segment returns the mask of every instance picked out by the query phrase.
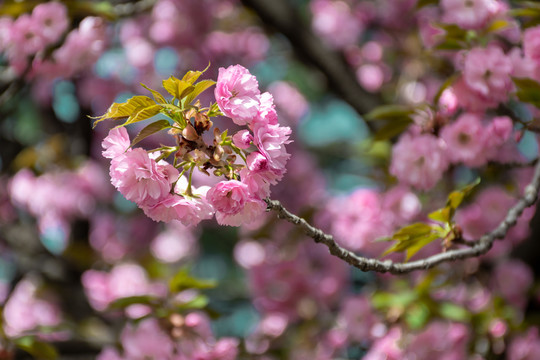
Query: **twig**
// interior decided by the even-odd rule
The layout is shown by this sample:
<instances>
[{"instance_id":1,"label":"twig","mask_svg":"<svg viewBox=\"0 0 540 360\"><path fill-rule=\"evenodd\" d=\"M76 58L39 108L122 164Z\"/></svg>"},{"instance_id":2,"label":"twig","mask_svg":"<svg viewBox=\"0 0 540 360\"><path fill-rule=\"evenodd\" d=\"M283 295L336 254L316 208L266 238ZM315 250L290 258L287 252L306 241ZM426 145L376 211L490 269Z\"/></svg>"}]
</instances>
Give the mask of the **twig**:
<instances>
[{"instance_id":1,"label":"twig","mask_svg":"<svg viewBox=\"0 0 540 360\"><path fill-rule=\"evenodd\" d=\"M487 253L496 239L504 238L509 229L516 224L517 220L524 210L535 203L540 186L540 161L535 165L535 172L530 184L526 186L524 194L508 212L504 220L492 231L483 236L470 247L462 249L456 249L441 253L419 260L406 263L395 263L390 260L383 261L359 256L339 246L331 235L325 233L321 230L312 226L305 220L289 212L279 201L266 199L268 209L276 212L278 217L298 226L310 237L318 243L322 243L328 247L331 254L338 257L353 266L363 271L372 271L384 273L389 272L393 274L405 274L413 271L432 268L441 263L474 257Z\"/></svg>"}]
</instances>

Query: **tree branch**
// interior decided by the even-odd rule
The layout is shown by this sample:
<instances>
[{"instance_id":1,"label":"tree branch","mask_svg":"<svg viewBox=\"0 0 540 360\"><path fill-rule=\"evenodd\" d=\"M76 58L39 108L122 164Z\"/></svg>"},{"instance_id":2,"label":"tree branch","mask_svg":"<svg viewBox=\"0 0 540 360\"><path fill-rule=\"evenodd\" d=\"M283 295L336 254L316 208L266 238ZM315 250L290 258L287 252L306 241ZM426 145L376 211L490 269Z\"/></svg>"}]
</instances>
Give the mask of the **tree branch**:
<instances>
[{"instance_id":1,"label":"tree branch","mask_svg":"<svg viewBox=\"0 0 540 360\"><path fill-rule=\"evenodd\" d=\"M361 115L366 113L382 102L380 98L366 91L359 85L353 72L340 55L329 48L309 30L309 26L301 26L303 22L295 8L285 0L241 0L245 5L253 9L265 23L271 26L288 38L297 53L320 70L326 77L329 83L336 93Z\"/></svg>"},{"instance_id":2,"label":"tree branch","mask_svg":"<svg viewBox=\"0 0 540 360\"><path fill-rule=\"evenodd\" d=\"M363 257L343 248L337 244L332 235L327 234L311 225L305 220L289 212L279 201L266 199L268 209L276 212L279 217L301 228L306 234L317 242L326 245L332 255L336 256L351 265L363 271L372 271L384 273L389 272L393 274L403 274L418 270L432 268L441 263L474 257L487 253L491 248L495 240L504 238L509 229L515 225L519 217L525 209L535 203L540 186L540 161L535 166L534 175L530 183L525 188L524 194L508 212L504 220L492 231L484 235L469 248L451 250L419 260L405 263L395 263L390 260L381 260Z\"/></svg>"}]
</instances>

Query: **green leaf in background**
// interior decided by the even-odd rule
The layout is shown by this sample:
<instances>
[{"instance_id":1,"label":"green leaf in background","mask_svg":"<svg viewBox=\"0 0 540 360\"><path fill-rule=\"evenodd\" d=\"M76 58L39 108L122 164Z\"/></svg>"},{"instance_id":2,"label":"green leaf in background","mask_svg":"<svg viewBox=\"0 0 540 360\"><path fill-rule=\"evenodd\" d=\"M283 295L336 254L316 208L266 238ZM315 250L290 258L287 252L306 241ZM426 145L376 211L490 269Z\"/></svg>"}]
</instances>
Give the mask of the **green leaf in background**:
<instances>
[{"instance_id":1,"label":"green leaf in background","mask_svg":"<svg viewBox=\"0 0 540 360\"><path fill-rule=\"evenodd\" d=\"M206 307L209 303L209 298L202 294L200 294L191 300L185 303L177 305L178 310L201 309L202 309Z\"/></svg>"},{"instance_id":2,"label":"green leaf in background","mask_svg":"<svg viewBox=\"0 0 540 360\"><path fill-rule=\"evenodd\" d=\"M25 336L15 340L16 347L20 349L25 351L37 359L53 360L58 358L58 354L55 348L51 345L41 341L36 340L36 338L32 336Z\"/></svg>"},{"instance_id":3,"label":"green leaf in background","mask_svg":"<svg viewBox=\"0 0 540 360\"><path fill-rule=\"evenodd\" d=\"M171 293L176 293L188 289L208 289L213 288L217 286L217 282L213 280L202 279L196 278L190 275L188 269L181 269L169 282L169 286Z\"/></svg>"},{"instance_id":4,"label":"green leaf in background","mask_svg":"<svg viewBox=\"0 0 540 360\"><path fill-rule=\"evenodd\" d=\"M415 330L419 330L423 328L429 320L431 314L429 308L423 303L418 303L412 305L405 314L405 320L410 329Z\"/></svg>"},{"instance_id":5,"label":"green leaf in background","mask_svg":"<svg viewBox=\"0 0 540 360\"><path fill-rule=\"evenodd\" d=\"M413 108L407 106L399 105L384 105L376 108L367 114L364 115L364 119L367 121L385 120L392 119L398 119L409 118L415 112Z\"/></svg>"},{"instance_id":6,"label":"green leaf in background","mask_svg":"<svg viewBox=\"0 0 540 360\"><path fill-rule=\"evenodd\" d=\"M412 122L412 119L408 117L404 118L395 119L391 120L379 129L377 131L374 135L374 140L376 141L387 140L392 138L400 134L405 131Z\"/></svg>"},{"instance_id":7,"label":"green leaf in background","mask_svg":"<svg viewBox=\"0 0 540 360\"><path fill-rule=\"evenodd\" d=\"M514 83L517 88L516 95L520 101L526 102L534 105L535 107L540 108L540 84L534 80L527 78L513 78Z\"/></svg>"},{"instance_id":8,"label":"green leaf in background","mask_svg":"<svg viewBox=\"0 0 540 360\"><path fill-rule=\"evenodd\" d=\"M447 302L440 304L439 308L439 312L441 316L447 319L454 321L467 322L470 318L471 314L463 307L452 303Z\"/></svg>"},{"instance_id":9,"label":"green leaf in background","mask_svg":"<svg viewBox=\"0 0 540 360\"><path fill-rule=\"evenodd\" d=\"M137 304L148 305L155 305L157 298L153 296L149 295L141 295L137 296L134 296L122 298L116 300L111 303L107 308L111 310L116 310L123 309L131 305Z\"/></svg>"},{"instance_id":10,"label":"green leaf in background","mask_svg":"<svg viewBox=\"0 0 540 360\"><path fill-rule=\"evenodd\" d=\"M437 5L439 2L439 0L419 0L416 5L416 8L419 9L426 6L431 5Z\"/></svg>"},{"instance_id":11,"label":"green leaf in background","mask_svg":"<svg viewBox=\"0 0 540 360\"><path fill-rule=\"evenodd\" d=\"M153 134L165 129L171 128L171 126L168 120L158 120L148 125L140 131L136 137L132 140L131 146L133 146L145 138Z\"/></svg>"}]
</instances>

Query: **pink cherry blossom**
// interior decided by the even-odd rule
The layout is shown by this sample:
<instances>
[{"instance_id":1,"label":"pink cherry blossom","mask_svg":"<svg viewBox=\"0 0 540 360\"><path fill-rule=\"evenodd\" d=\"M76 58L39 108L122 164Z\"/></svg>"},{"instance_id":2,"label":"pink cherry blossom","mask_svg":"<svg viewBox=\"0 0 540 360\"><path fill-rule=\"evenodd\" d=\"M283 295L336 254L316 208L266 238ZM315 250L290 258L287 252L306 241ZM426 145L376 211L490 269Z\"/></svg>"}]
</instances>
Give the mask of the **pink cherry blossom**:
<instances>
[{"instance_id":1,"label":"pink cherry blossom","mask_svg":"<svg viewBox=\"0 0 540 360\"><path fill-rule=\"evenodd\" d=\"M526 29L523 33L523 48L525 57L533 60L537 63L535 64L540 64L540 26L531 27Z\"/></svg>"},{"instance_id":2,"label":"pink cherry blossom","mask_svg":"<svg viewBox=\"0 0 540 360\"><path fill-rule=\"evenodd\" d=\"M170 193L172 183L177 180L179 173L171 164L160 165L148 155L146 151L140 148L137 148L122 155L115 157L111 163L110 172L112 184L129 200L133 201L142 206L151 206L167 197Z\"/></svg>"},{"instance_id":3,"label":"pink cherry blossom","mask_svg":"<svg viewBox=\"0 0 540 360\"><path fill-rule=\"evenodd\" d=\"M470 88L483 96L491 98L495 101L502 102L506 100L513 85L510 76L513 70L512 63L499 47L492 46L487 48L475 48L469 51L465 57L464 70L464 78L466 83Z\"/></svg>"},{"instance_id":4,"label":"pink cherry blossom","mask_svg":"<svg viewBox=\"0 0 540 360\"><path fill-rule=\"evenodd\" d=\"M250 196L247 185L237 180L231 180L229 181L223 181L217 184L208 191L207 198L210 204L215 208L217 221L222 225L238 226L244 223L249 223L257 219L266 210L266 205L263 201Z\"/></svg>"},{"instance_id":5,"label":"pink cherry blossom","mask_svg":"<svg viewBox=\"0 0 540 360\"><path fill-rule=\"evenodd\" d=\"M60 38L67 29L69 24L66 7L62 3L56 2L49 2L47 3L38 4L32 11L32 19L40 29L40 35L50 44L54 43L60 39Z\"/></svg>"},{"instance_id":6,"label":"pink cherry blossom","mask_svg":"<svg viewBox=\"0 0 540 360\"><path fill-rule=\"evenodd\" d=\"M141 321L138 325L127 325L123 330L121 336L121 340L126 359L141 360L150 358L155 359L169 359L173 358L174 344L170 336L161 329L157 320L152 318Z\"/></svg>"},{"instance_id":7,"label":"pink cherry blossom","mask_svg":"<svg viewBox=\"0 0 540 360\"><path fill-rule=\"evenodd\" d=\"M13 51L12 55L17 56L21 56L32 55L45 48L46 43L41 34L41 30L38 23L28 14L23 14L15 20L10 29L10 33L9 40L13 47Z\"/></svg>"},{"instance_id":8,"label":"pink cherry blossom","mask_svg":"<svg viewBox=\"0 0 540 360\"><path fill-rule=\"evenodd\" d=\"M338 318L338 323L343 326L349 340L360 343L372 338L372 328L376 323L380 321L376 315L367 297L360 295L359 296L349 297L344 300Z\"/></svg>"},{"instance_id":9,"label":"pink cherry blossom","mask_svg":"<svg viewBox=\"0 0 540 360\"><path fill-rule=\"evenodd\" d=\"M119 156L124 153L129 149L130 145L130 141L128 133L125 127L120 127L111 129L107 137L106 136L102 143L102 147L106 150L101 154L107 158L112 159Z\"/></svg>"},{"instance_id":10,"label":"pink cherry blossom","mask_svg":"<svg viewBox=\"0 0 540 360\"><path fill-rule=\"evenodd\" d=\"M403 134L394 146L392 150L392 159L390 167L390 173L398 178L401 182L423 190L427 190L431 188L439 181L449 165L448 156L446 150L446 146L443 141L430 134L421 135Z\"/></svg>"},{"instance_id":11,"label":"pink cherry blossom","mask_svg":"<svg viewBox=\"0 0 540 360\"><path fill-rule=\"evenodd\" d=\"M534 360L540 358L540 338L538 335L538 327L531 327L525 334L513 338L508 348L507 355L507 360Z\"/></svg>"},{"instance_id":12,"label":"pink cherry blossom","mask_svg":"<svg viewBox=\"0 0 540 360\"><path fill-rule=\"evenodd\" d=\"M495 286L505 299L506 301L515 306L522 308L526 305L527 298L526 293L532 285L534 280L534 276L532 270L524 263L518 260L513 259L498 263L494 271Z\"/></svg>"},{"instance_id":13,"label":"pink cherry blossom","mask_svg":"<svg viewBox=\"0 0 540 360\"><path fill-rule=\"evenodd\" d=\"M327 43L336 48L342 48L348 45L355 44L362 32L364 25L355 17L347 3L343 1L316 0L311 2L311 10L313 14L312 26L315 33L324 39Z\"/></svg>"},{"instance_id":14,"label":"pink cherry blossom","mask_svg":"<svg viewBox=\"0 0 540 360\"><path fill-rule=\"evenodd\" d=\"M256 78L245 68L239 65L235 65L227 68L220 68L215 91L215 98L222 112L233 120L237 125L245 125L250 123L257 115L259 110L260 104L259 98L260 92Z\"/></svg>"},{"instance_id":15,"label":"pink cherry blossom","mask_svg":"<svg viewBox=\"0 0 540 360\"><path fill-rule=\"evenodd\" d=\"M452 23L466 29L476 29L480 28L486 24L488 19L497 11L497 5L495 0L441 0L441 6L444 10L443 21L448 23Z\"/></svg>"},{"instance_id":16,"label":"pink cherry blossom","mask_svg":"<svg viewBox=\"0 0 540 360\"><path fill-rule=\"evenodd\" d=\"M233 134L233 141L234 145L241 149L248 149L250 146L251 142L253 139L253 135L250 134L249 130L239 130L234 136Z\"/></svg>"},{"instance_id":17,"label":"pink cherry blossom","mask_svg":"<svg viewBox=\"0 0 540 360\"><path fill-rule=\"evenodd\" d=\"M268 167L277 175L279 180L286 171L285 166L287 161L290 157L286 150L284 145L290 143L289 136L292 130L288 127L282 127L278 125L268 125L256 123L253 128L254 139L253 141L261 154L265 156L268 162Z\"/></svg>"},{"instance_id":18,"label":"pink cherry blossom","mask_svg":"<svg viewBox=\"0 0 540 360\"><path fill-rule=\"evenodd\" d=\"M61 316L60 309L53 298L47 298L39 288L39 284L36 280L25 278L18 283L8 299L3 309L3 329L6 335L10 337L16 337L21 336L27 331L32 330L39 326L51 327L59 325L61 321Z\"/></svg>"},{"instance_id":19,"label":"pink cherry blossom","mask_svg":"<svg viewBox=\"0 0 540 360\"><path fill-rule=\"evenodd\" d=\"M374 242L379 238L390 235L392 231L391 217L388 216L383 208L381 198L377 192L369 189L358 189L348 196L342 198L338 198L329 203L328 209L332 215L332 233L335 234L338 243L350 250L356 251L361 250L369 254L375 255L379 256L388 245L382 242Z\"/></svg>"},{"instance_id":20,"label":"pink cherry blossom","mask_svg":"<svg viewBox=\"0 0 540 360\"><path fill-rule=\"evenodd\" d=\"M485 137L486 131L482 124L480 117L476 115L467 113L462 115L454 122L444 127L441 132L440 136L446 143L447 155L451 162L456 163L461 162L470 167L475 167L483 165L487 162L485 150L487 138Z\"/></svg>"}]
</instances>

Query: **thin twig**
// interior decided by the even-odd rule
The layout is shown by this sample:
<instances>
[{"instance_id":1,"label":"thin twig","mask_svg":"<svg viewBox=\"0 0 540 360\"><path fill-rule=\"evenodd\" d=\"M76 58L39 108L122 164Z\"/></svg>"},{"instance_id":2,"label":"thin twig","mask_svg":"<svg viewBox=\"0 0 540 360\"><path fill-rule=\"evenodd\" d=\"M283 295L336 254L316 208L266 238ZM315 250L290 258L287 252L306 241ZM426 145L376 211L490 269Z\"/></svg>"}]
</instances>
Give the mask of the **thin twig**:
<instances>
[{"instance_id":1,"label":"thin twig","mask_svg":"<svg viewBox=\"0 0 540 360\"><path fill-rule=\"evenodd\" d=\"M434 255L420 260L404 263L395 263L390 260L380 260L359 256L350 251L345 249L338 245L332 236L313 226L303 219L289 212L279 201L266 199L268 209L276 212L279 217L301 228L306 234L317 242L322 243L328 247L331 254L338 257L353 266L363 271L372 271L384 273L389 272L393 274L403 274L418 270L432 268L441 263L474 257L487 253L491 248L495 240L504 238L510 228L516 224L517 220L524 210L535 203L540 186L540 161L535 166L534 176L530 183L525 189L524 194L508 212L504 220L492 231L483 236L470 247L462 249L456 249Z\"/></svg>"}]
</instances>

